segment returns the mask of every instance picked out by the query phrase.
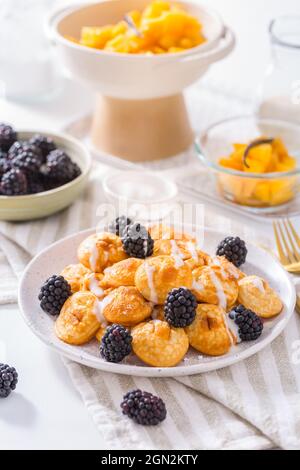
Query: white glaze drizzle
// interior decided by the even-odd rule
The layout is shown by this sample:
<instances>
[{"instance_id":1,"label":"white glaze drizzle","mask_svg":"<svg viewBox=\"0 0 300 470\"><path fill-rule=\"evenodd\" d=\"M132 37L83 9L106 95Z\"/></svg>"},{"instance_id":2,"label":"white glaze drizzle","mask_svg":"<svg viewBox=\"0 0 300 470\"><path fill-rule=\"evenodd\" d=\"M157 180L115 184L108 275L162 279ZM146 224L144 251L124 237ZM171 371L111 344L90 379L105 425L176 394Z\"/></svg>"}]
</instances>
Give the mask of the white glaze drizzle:
<instances>
[{"instance_id":1,"label":"white glaze drizzle","mask_svg":"<svg viewBox=\"0 0 300 470\"><path fill-rule=\"evenodd\" d=\"M194 259L197 263L199 259L195 244L193 242L189 241L188 243L187 241L187 248L191 255L192 259Z\"/></svg>"},{"instance_id":2,"label":"white glaze drizzle","mask_svg":"<svg viewBox=\"0 0 300 470\"><path fill-rule=\"evenodd\" d=\"M262 294L266 293L265 292L264 284L262 279L258 277L253 277L251 280L251 284L255 286L258 290L259 289Z\"/></svg>"},{"instance_id":3,"label":"white glaze drizzle","mask_svg":"<svg viewBox=\"0 0 300 470\"><path fill-rule=\"evenodd\" d=\"M89 246L90 254L89 260L90 268L94 271L96 271L97 267L98 255L97 243L97 239L95 238L96 239L91 239L90 242Z\"/></svg>"},{"instance_id":4,"label":"white glaze drizzle","mask_svg":"<svg viewBox=\"0 0 300 470\"><path fill-rule=\"evenodd\" d=\"M237 340L237 343L241 343L241 339L239 333L239 328L237 324L228 316L227 318L226 316L227 324L228 328L230 328L234 334ZM231 335L230 335L231 337L233 336Z\"/></svg>"},{"instance_id":5,"label":"white glaze drizzle","mask_svg":"<svg viewBox=\"0 0 300 470\"><path fill-rule=\"evenodd\" d=\"M98 299L95 303L94 312L99 322L102 326L106 327L108 323L107 322L106 318L104 316L103 311L106 306L112 301L112 297L108 295L107 297L100 301Z\"/></svg>"},{"instance_id":6,"label":"white glaze drizzle","mask_svg":"<svg viewBox=\"0 0 300 470\"><path fill-rule=\"evenodd\" d=\"M204 291L204 287L203 284L201 284L198 280L197 282L194 278L192 285L192 288L197 291L202 292Z\"/></svg>"},{"instance_id":7,"label":"white glaze drizzle","mask_svg":"<svg viewBox=\"0 0 300 470\"><path fill-rule=\"evenodd\" d=\"M149 289L150 289L150 301L157 305L158 302L158 297L155 289L153 276L155 269L156 268L152 266L148 264L150 263L145 262L144 265L147 277Z\"/></svg>"},{"instance_id":8,"label":"white glaze drizzle","mask_svg":"<svg viewBox=\"0 0 300 470\"><path fill-rule=\"evenodd\" d=\"M215 287L218 299L219 306L226 310L227 303L227 299L221 282L218 278L214 271L211 268L210 273L211 279Z\"/></svg>"},{"instance_id":9,"label":"white glaze drizzle","mask_svg":"<svg viewBox=\"0 0 300 470\"><path fill-rule=\"evenodd\" d=\"M225 327L232 346L235 344L234 339L229 326L228 323L229 318L227 317L226 313L222 312ZM238 334L237 336L237 340L239 338Z\"/></svg>"},{"instance_id":10,"label":"white glaze drizzle","mask_svg":"<svg viewBox=\"0 0 300 470\"><path fill-rule=\"evenodd\" d=\"M112 266L105 268L103 272L104 274L108 274L112 272L113 270L113 266Z\"/></svg>"},{"instance_id":11,"label":"white glaze drizzle","mask_svg":"<svg viewBox=\"0 0 300 470\"><path fill-rule=\"evenodd\" d=\"M104 261L106 264L109 260L109 253L106 251L102 252L104 253Z\"/></svg>"},{"instance_id":12,"label":"white glaze drizzle","mask_svg":"<svg viewBox=\"0 0 300 470\"><path fill-rule=\"evenodd\" d=\"M220 268L221 274L224 279L227 279L228 277L228 275L226 271L222 265L220 259L216 257L214 257L213 259L212 257L213 264L210 266L214 267L213 266Z\"/></svg>"},{"instance_id":13,"label":"white glaze drizzle","mask_svg":"<svg viewBox=\"0 0 300 470\"><path fill-rule=\"evenodd\" d=\"M89 279L89 288L92 293L98 297L100 297L102 296L104 292L102 288L99 286L99 282L96 277L95 274L92 274Z\"/></svg>"},{"instance_id":14,"label":"white glaze drizzle","mask_svg":"<svg viewBox=\"0 0 300 470\"><path fill-rule=\"evenodd\" d=\"M238 270L233 264L229 262L227 266L227 269L232 276L236 279L239 279L240 275L239 271Z\"/></svg>"},{"instance_id":15,"label":"white glaze drizzle","mask_svg":"<svg viewBox=\"0 0 300 470\"><path fill-rule=\"evenodd\" d=\"M172 231L170 227L165 227L167 228L162 228L161 231L161 235L163 236L159 237L163 240L170 240L172 237Z\"/></svg>"},{"instance_id":16,"label":"white glaze drizzle","mask_svg":"<svg viewBox=\"0 0 300 470\"><path fill-rule=\"evenodd\" d=\"M171 246L171 255L175 260L175 264L177 268L182 267L180 266L184 265L183 256L184 256L181 252L175 240L170 240Z\"/></svg>"}]
</instances>

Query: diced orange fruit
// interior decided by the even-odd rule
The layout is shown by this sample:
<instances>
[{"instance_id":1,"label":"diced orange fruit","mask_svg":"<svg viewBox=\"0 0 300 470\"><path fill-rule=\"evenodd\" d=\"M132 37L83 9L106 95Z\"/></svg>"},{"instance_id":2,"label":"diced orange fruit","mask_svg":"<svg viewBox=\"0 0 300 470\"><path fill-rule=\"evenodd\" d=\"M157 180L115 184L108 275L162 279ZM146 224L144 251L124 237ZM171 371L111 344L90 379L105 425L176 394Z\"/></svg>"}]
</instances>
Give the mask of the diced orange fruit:
<instances>
[{"instance_id":1,"label":"diced orange fruit","mask_svg":"<svg viewBox=\"0 0 300 470\"><path fill-rule=\"evenodd\" d=\"M163 12L168 11L170 10L171 6L169 2L162 1L158 0L156 0L147 6L143 13L143 17L146 18L155 18L160 16Z\"/></svg>"},{"instance_id":2,"label":"diced orange fruit","mask_svg":"<svg viewBox=\"0 0 300 470\"><path fill-rule=\"evenodd\" d=\"M200 45L206 41L202 31L202 26L196 17L189 14L181 7L166 1L154 0L142 12L135 10L128 12L127 16L130 18L141 35L137 34L132 27L123 20L114 25L108 25L100 27L94 27L86 26L82 28L79 43L85 46L114 52L139 54L148 52L152 54L171 53L179 52Z\"/></svg>"},{"instance_id":3,"label":"diced orange fruit","mask_svg":"<svg viewBox=\"0 0 300 470\"><path fill-rule=\"evenodd\" d=\"M293 198L295 194L296 179L294 176L281 178L270 180L265 179L261 180L249 177L249 178L219 174L219 186L221 186L221 191L227 194L231 194L233 200L243 205L263 206L283 204ZM255 146L249 151L246 160L244 157L247 146L246 144L238 143L233 143L233 152L227 157L223 157L219 159L219 165L223 167L248 173L254 173L261 174L287 172L296 168L296 159L290 156L286 147L280 138L275 138L272 143L265 143Z\"/></svg>"},{"instance_id":4,"label":"diced orange fruit","mask_svg":"<svg viewBox=\"0 0 300 470\"><path fill-rule=\"evenodd\" d=\"M219 164L222 166L226 168L229 168L240 171L243 171L243 164L239 162L234 160L234 159L223 158L219 160Z\"/></svg>"},{"instance_id":5,"label":"diced orange fruit","mask_svg":"<svg viewBox=\"0 0 300 470\"><path fill-rule=\"evenodd\" d=\"M81 36L80 43L83 45L94 48L100 49L104 48L106 44L112 37L113 26L109 25L104 27L83 27L81 32Z\"/></svg>"},{"instance_id":6,"label":"diced orange fruit","mask_svg":"<svg viewBox=\"0 0 300 470\"><path fill-rule=\"evenodd\" d=\"M272 157L272 146L268 144L264 144L266 145L261 145L254 148L249 152L248 156L244 165L244 171L248 172L259 173L263 173L267 172L267 169L271 163Z\"/></svg>"}]
</instances>

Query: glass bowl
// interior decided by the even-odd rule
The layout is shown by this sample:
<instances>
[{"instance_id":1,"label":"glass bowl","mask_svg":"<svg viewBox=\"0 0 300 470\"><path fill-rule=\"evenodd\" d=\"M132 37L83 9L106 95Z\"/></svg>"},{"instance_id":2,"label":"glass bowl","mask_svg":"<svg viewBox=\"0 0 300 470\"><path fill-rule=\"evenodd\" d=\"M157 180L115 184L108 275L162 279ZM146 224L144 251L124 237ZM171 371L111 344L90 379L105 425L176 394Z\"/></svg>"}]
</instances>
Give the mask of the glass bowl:
<instances>
[{"instance_id":1,"label":"glass bowl","mask_svg":"<svg viewBox=\"0 0 300 470\"><path fill-rule=\"evenodd\" d=\"M263 119L253 116L238 116L218 122L212 125L199 135L194 142L198 158L210 171L211 175L215 182L216 188L223 198L233 203L249 207L265 210L288 203L296 196L299 190L300 158L300 126L283 121L268 119ZM288 172L256 173L245 172L219 166L219 158L228 156L233 150L233 143L242 143L246 144L262 136L269 138L281 138L287 148L290 155L296 158L297 162L296 168Z\"/></svg>"},{"instance_id":2,"label":"glass bowl","mask_svg":"<svg viewBox=\"0 0 300 470\"><path fill-rule=\"evenodd\" d=\"M113 203L115 207L118 207L118 212L126 214L133 218L137 217L142 221L149 221L160 220L164 218L173 210L178 191L176 183L165 177L160 175L156 172L147 171L146 169L132 171L126 171L110 174L103 180L103 189L108 200Z\"/></svg>"}]
</instances>

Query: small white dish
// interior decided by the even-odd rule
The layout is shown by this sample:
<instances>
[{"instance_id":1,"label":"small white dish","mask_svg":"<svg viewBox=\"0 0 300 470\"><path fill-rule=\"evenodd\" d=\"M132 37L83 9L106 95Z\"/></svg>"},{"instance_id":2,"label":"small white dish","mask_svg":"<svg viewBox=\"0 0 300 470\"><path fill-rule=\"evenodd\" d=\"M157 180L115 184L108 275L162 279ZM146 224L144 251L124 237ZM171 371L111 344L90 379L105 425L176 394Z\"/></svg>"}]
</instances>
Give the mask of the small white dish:
<instances>
[{"instance_id":1,"label":"small white dish","mask_svg":"<svg viewBox=\"0 0 300 470\"><path fill-rule=\"evenodd\" d=\"M128 356L122 363L116 364L105 362L99 355L99 342L95 339L83 346L73 346L64 343L57 338L54 331L54 319L42 311L39 305L38 296L41 284L51 275L60 272L68 264L77 262L76 252L80 242L96 230L87 230L61 240L49 247L33 259L23 275L19 289L19 306L25 321L35 335L39 337L44 343L59 353L77 362L96 369L133 376L162 377L186 376L214 370L228 366L247 358L261 350L273 341L282 331L294 312L296 299L295 288L286 272L272 255L254 245L248 243L248 259L242 270L249 274L256 274L266 279L277 292L285 304L282 313L273 319L265 322L263 332L259 340L249 343L242 343L232 348L228 354L218 357L203 356L198 352L190 348L185 360L175 367L169 368L148 367L133 355ZM205 229L203 250L213 254L219 241L229 234L209 229ZM201 240L203 228L195 228Z\"/></svg>"},{"instance_id":2,"label":"small white dish","mask_svg":"<svg viewBox=\"0 0 300 470\"><path fill-rule=\"evenodd\" d=\"M0 220L13 221L23 221L46 217L55 213L71 205L84 189L87 183L91 166L91 157L87 148L76 139L67 135L59 133L52 133L42 130L22 130L18 131L18 140L28 140L37 133L52 138L58 147L67 153L74 162L77 163L81 170L81 174L77 178L70 182L54 189L30 195L18 196L6 196L0 195Z\"/></svg>"},{"instance_id":3,"label":"small white dish","mask_svg":"<svg viewBox=\"0 0 300 470\"><path fill-rule=\"evenodd\" d=\"M103 182L103 188L108 200L114 204L122 205L122 210L120 212L135 216L142 220L158 220L166 216L172 209L172 204L175 200L178 193L177 185L172 181L156 173L145 170L139 170L135 171L124 171L108 175Z\"/></svg>"}]
</instances>

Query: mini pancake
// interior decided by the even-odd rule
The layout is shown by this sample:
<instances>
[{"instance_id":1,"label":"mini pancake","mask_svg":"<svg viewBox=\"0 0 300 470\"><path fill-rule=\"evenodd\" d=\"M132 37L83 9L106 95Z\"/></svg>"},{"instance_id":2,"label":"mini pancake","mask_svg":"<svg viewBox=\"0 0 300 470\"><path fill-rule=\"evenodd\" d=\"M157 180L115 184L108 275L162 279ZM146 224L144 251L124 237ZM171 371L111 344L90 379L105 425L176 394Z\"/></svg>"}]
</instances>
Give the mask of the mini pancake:
<instances>
[{"instance_id":1,"label":"mini pancake","mask_svg":"<svg viewBox=\"0 0 300 470\"><path fill-rule=\"evenodd\" d=\"M192 288L192 272L189 266L185 264L182 260L178 260L171 256L157 256L159 257L148 258L138 269L135 276L135 284L140 293L147 299L155 304L163 304L170 290L177 287L183 287Z\"/></svg>"},{"instance_id":2,"label":"mini pancake","mask_svg":"<svg viewBox=\"0 0 300 470\"><path fill-rule=\"evenodd\" d=\"M132 338L133 336L132 346L134 353L145 363L155 367L172 367L179 363L184 357L189 347L189 341L184 329L171 327L167 322L158 320L153 320L149 322L140 324L133 328L131 332Z\"/></svg>"},{"instance_id":3,"label":"mini pancake","mask_svg":"<svg viewBox=\"0 0 300 470\"><path fill-rule=\"evenodd\" d=\"M64 278L69 284L73 293L74 293L80 290L81 283L83 278L86 274L90 273L90 270L81 264L71 264L67 266L66 266L61 273L61 274Z\"/></svg>"},{"instance_id":4,"label":"mini pancake","mask_svg":"<svg viewBox=\"0 0 300 470\"><path fill-rule=\"evenodd\" d=\"M231 346L235 341L233 333L227 328L225 313L222 309L215 305L203 304L199 304L197 308L196 317L193 323L189 326L185 328L185 330L188 336L190 345L199 352L212 356L218 356L226 354L230 349Z\"/></svg>"},{"instance_id":5,"label":"mini pancake","mask_svg":"<svg viewBox=\"0 0 300 470\"><path fill-rule=\"evenodd\" d=\"M96 296L90 292L86 291L79 291L70 296L63 306L60 313L55 323L55 332L59 339L69 344L80 345L87 343L94 337L97 331L101 327L101 322L97 314L97 310L98 300Z\"/></svg>"},{"instance_id":6,"label":"mini pancake","mask_svg":"<svg viewBox=\"0 0 300 470\"><path fill-rule=\"evenodd\" d=\"M116 288L122 286L134 286L135 282L135 275L138 268L143 264L143 260L135 258L129 258L116 263L112 266L105 269L103 278L100 284L102 288Z\"/></svg>"},{"instance_id":7,"label":"mini pancake","mask_svg":"<svg viewBox=\"0 0 300 470\"><path fill-rule=\"evenodd\" d=\"M276 292L271 288L268 282L257 276L254 275L245 277L239 281L238 286L239 289L238 294L238 299L239 303L250 309L263 318L271 318L278 315L282 310L283 304Z\"/></svg>"},{"instance_id":8,"label":"mini pancake","mask_svg":"<svg viewBox=\"0 0 300 470\"><path fill-rule=\"evenodd\" d=\"M193 272L193 282L192 291L196 297L198 302L202 302L210 304L218 305L225 310L233 306L237 299L238 295L238 287L237 280L229 277L224 279L222 272L218 266L203 266L205 267L196 268Z\"/></svg>"},{"instance_id":9,"label":"mini pancake","mask_svg":"<svg viewBox=\"0 0 300 470\"><path fill-rule=\"evenodd\" d=\"M111 323L117 323L126 326L136 325L151 316L152 309L152 305L148 302L145 299L140 293L136 287L131 286L121 286L111 291L103 301L102 313L106 320Z\"/></svg>"},{"instance_id":10,"label":"mini pancake","mask_svg":"<svg viewBox=\"0 0 300 470\"><path fill-rule=\"evenodd\" d=\"M129 257L128 256L123 249L121 238L116 235L106 232L91 235L84 240L80 245L78 249L78 258L81 264L82 264L93 272L102 273L105 268Z\"/></svg>"}]
</instances>

